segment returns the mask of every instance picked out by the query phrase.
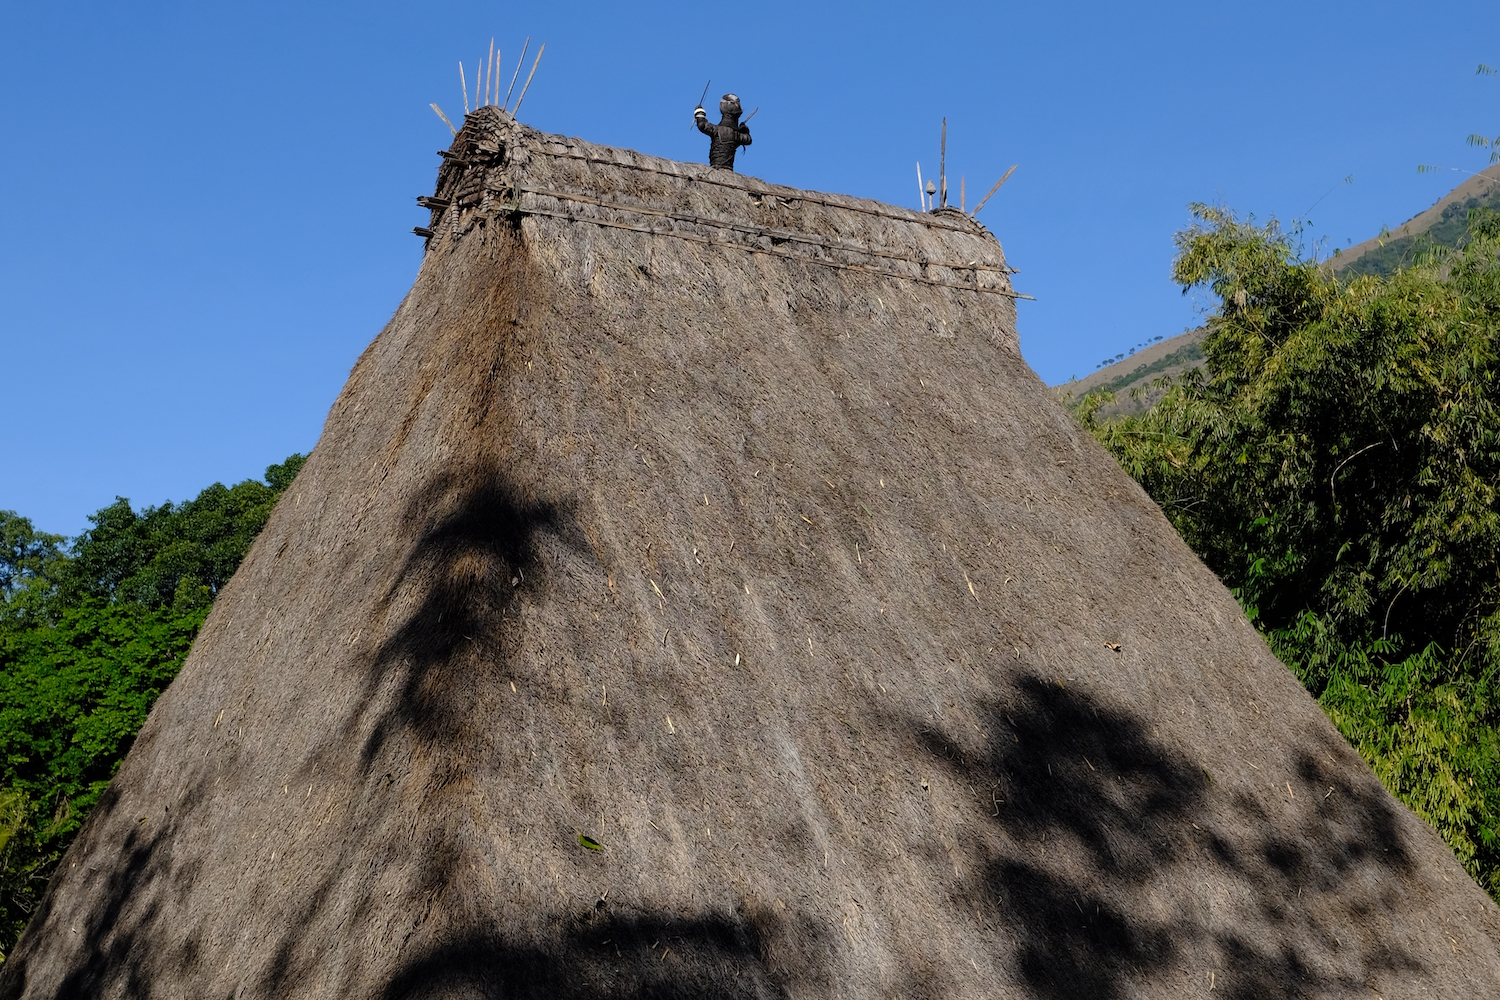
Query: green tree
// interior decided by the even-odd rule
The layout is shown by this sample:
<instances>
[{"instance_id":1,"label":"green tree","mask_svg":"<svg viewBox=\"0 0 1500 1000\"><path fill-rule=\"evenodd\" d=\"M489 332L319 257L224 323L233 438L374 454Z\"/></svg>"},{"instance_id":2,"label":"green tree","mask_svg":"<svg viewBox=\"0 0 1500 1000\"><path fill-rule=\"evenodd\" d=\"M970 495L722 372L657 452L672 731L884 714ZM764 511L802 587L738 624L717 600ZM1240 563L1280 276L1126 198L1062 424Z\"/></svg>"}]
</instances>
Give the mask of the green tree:
<instances>
[{"instance_id":1,"label":"green tree","mask_svg":"<svg viewBox=\"0 0 1500 1000\"><path fill-rule=\"evenodd\" d=\"M31 521L12 511L0 511L0 600L9 604L19 593L32 587L49 584L64 554L62 547L65 537L36 531Z\"/></svg>"},{"instance_id":2,"label":"green tree","mask_svg":"<svg viewBox=\"0 0 1500 1000\"><path fill-rule=\"evenodd\" d=\"M123 497L89 517L93 526L75 540L61 586L72 601L88 597L129 601L157 607L185 600L194 605L206 604L228 580L265 523L276 500L301 467L304 457L297 455L267 469L264 483L248 480L229 488L215 483L190 501L134 511Z\"/></svg>"},{"instance_id":3,"label":"green tree","mask_svg":"<svg viewBox=\"0 0 1500 1000\"><path fill-rule=\"evenodd\" d=\"M1462 249L1434 248L1416 264L1387 278L1360 276L1346 282L1298 254L1294 241L1273 222L1261 227L1215 207L1195 206L1197 224L1179 235L1173 276L1186 289L1206 286L1222 303L1209 322L1205 367L1163 384L1165 396L1146 414L1097 420L1102 395L1084 402L1079 417L1161 505L1181 534L1232 589L1270 642L1395 794L1432 822L1482 885L1500 895L1500 592L1500 360L1500 222L1492 212L1474 210Z\"/></svg>"},{"instance_id":4,"label":"green tree","mask_svg":"<svg viewBox=\"0 0 1500 1000\"><path fill-rule=\"evenodd\" d=\"M136 511L122 498L91 516L92 527L64 549L62 537L36 532L30 522L12 513L0 513L0 739L0 949L10 951L57 864L128 751L155 700L179 670L218 590L228 581L303 463L302 455L266 469L265 481L211 486L189 501Z\"/></svg>"},{"instance_id":5,"label":"green tree","mask_svg":"<svg viewBox=\"0 0 1500 1000\"><path fill-rule=\"evenodd\" d=\"M8 787L0 796L0 821L8 803L19 806L20 821L0 828L8 837L0 879L0 938L7 951L18 937L63 852L113 776L155 700L178 671L207 612L206 607L182 611L153 608L130 602L106 603L90 598L80 605L63 609L56 621L43 627L0 629L0 763Z\"/></svg>"}]
</instances>

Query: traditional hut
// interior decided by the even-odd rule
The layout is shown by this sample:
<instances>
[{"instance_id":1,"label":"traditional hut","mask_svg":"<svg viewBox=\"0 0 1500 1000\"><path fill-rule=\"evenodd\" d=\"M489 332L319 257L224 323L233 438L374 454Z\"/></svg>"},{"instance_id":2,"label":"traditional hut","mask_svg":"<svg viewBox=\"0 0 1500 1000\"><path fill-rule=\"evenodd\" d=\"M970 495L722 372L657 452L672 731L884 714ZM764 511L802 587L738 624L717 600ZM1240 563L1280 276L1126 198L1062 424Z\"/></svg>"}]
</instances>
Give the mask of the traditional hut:
<instances>
[{"instance_id":1,"label":"traditional hut","mask_svg":"<svg viewBox=\"0 0 1500 1000\"><path fill-rule=\"evenodd\" d=\"M425 260L412 291L355 367L310 458L214 611L0 975L0 997L1068 997L1489 996L1500 993L1497 911L1431 830L1387 794L1140 489L1064 413L1019 355L1010 275L999 242L962 213L924 214L537 133L488 107L468 117L439 171Z\"/></svg>"}]
</instances>

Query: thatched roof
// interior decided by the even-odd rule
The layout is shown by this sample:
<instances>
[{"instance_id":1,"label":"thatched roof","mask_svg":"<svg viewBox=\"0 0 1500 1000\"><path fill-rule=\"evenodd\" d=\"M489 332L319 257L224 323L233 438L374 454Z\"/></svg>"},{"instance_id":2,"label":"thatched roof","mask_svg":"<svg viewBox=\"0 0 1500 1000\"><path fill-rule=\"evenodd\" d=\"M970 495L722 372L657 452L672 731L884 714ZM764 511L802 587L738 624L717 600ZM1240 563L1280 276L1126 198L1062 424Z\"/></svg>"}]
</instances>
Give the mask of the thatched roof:
<instances>
[{"instance_id":1,"label":"thatched roof","mask_svg":"<svg viewBox=\"0 0 1500 1000\"><path fill-rule=\"evenodd\" d=\"M1065 997L1484 996L1500 990L1497 912L1432 831L1388 795L1147 498L1065 414L1020 358L1002 248L979 226L538 134L489 109L470 117L440 178L431 244L414 289L356 366L311 457L213 612L0 977L0 995L120 997Z\"/></svg>"}]
</instances>

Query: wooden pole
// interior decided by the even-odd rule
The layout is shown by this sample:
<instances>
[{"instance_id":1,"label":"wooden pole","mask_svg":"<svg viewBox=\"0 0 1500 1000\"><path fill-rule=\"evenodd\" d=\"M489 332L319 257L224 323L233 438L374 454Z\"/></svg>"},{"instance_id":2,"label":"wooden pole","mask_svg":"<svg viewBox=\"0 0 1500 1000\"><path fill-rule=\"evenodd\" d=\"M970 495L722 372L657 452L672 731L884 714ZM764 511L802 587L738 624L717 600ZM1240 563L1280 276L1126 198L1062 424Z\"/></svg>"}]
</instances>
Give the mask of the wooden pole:
<instances>
[{"instance_id":1,"label":"wooden pole","mask_svg":"<svg viewBox=\"0 0 1500 1000\"><path fill-rule=\"evenodd\" d=\"M522 52L508 89L504 106L508 106L510 99L519 70L524 63L524 58L529 46L529 36L527 36Z\"/></svg>"},{"instance_id":2,"label":"wooden pole","mask_svg":"<svg viewBox=\"0 0 1500 1000\"><path fill-rule=\"evenodd\" d=\"M919 203L923 212L927 211L925 190L922 176L920 168L920 163L918 160L917 165L917 174L919 186Z\"/></svg>"},{"instance_id":3,"label":"wooden pole","mask_svg":"<svg viewBox=\"0 0 1500 1000\"><path fill-rule=\"evenodd\" d=\"M970 215L977 215L991 197L1004 183L1015 169L1017 165L1012 165L990 190L976 207L975 212Z\"/></svg>"},{"instance_id":4,"label":"wooden pole","mask_svg":"<svg viewBox=\"0 0 1500 1000\"><path fill-rule=\"evenodd\" d=\"M493 104L492 93L494 89L494 69L495 61L494 40L492 36L490 46L485 93L485 101L486 105Z\"/></svg>"},{"instance_id":5,"label":"wooden pole","mask_svg":"<svg viewBox=\"0 0 1500 1000\"><path fill-rule=\"evenodd\" d=\"M946 183L946 120L944 116L942 123L940 155L939 202L941 207L946 207L946 196L947 192Z\"/></svg>"},{"instance_id":6,"label":"wooden pole","mask_svg":"<svg viewBox=\"0 0 1500 1000\"><path fill-rule=\"evenodd\" d=\"M435 103L431 103L430 106L445 124L449 127L451 132L456 136L457 131L447 117Z\"/></svg>"},{"instance_id":7,"label":"wooden pole","mask_svg":"<svg viewBox=\"0 0 1500 1000\"><path fill-rule=\"evenodd\" d=\"M520 95L518 96L513 114L518 113L520 107L545 50L545 42L539 49L538 55L535 60L526 82Z\"/></svg>"},{"instance_id":8,"label":"wooden pole","mask_svg":"<svg viewBox=\"0 0 1500 1000\"><path fill-rule=\"evenodd\" d=\"M461 82L461 88L463 92L463 102L466 116L469 112L467 85L462 62L460 60L459 67Z\"/></svg>"}]
</instances>

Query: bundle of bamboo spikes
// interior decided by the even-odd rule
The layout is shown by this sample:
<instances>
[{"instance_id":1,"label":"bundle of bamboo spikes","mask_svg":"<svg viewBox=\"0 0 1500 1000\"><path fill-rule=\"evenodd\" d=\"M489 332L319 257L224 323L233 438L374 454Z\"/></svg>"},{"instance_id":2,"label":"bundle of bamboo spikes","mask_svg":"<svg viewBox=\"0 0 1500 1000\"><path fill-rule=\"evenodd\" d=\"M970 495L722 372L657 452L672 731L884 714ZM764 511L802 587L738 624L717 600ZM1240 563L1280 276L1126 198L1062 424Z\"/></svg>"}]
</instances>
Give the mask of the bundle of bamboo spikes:
<instances>
[{"instance_id":1,"label":"bundle of bamboo spikes","mask_svg":"<svg viewBox=\"0 0 1500 1000\"><path fill-rule=\"evenodd\" d=\"M946 145L946 117L942 122L939 179L937 185L929 181L924 185L919 161L917 165L917 173L919 186L919 195L922 211L931 212L936 207L947 207ZM1017 165L1012 165L980 201L970 216L976 216L986 203L998 190L1015 170ZM965 211L965 188L964 177L960 177L960 211Z\"/></svg>"},{"instance_id":2,"label":"bundle of bamboo spikes","mask_svg":"<svg viewBox=\"0 0 1500 1000\"><path fill-rule=\"evenodd\" d=\"M513 116L517 114L536 72L546 46L542 44L520 93L516 99L514 107L510 107L510 100L531 41L528 35L511 78L504 100L499 101L497 70L503 71L503 56L496 50L493 37L490 42L488 56L481 58L476 75L472 105L474 110L486 106L499 106ZM459 72L465 116L471 111L470 91L463 62L459 61ZM457 130L436 102L429 105L456 136Z\"/></svg>"}]
</instances>

